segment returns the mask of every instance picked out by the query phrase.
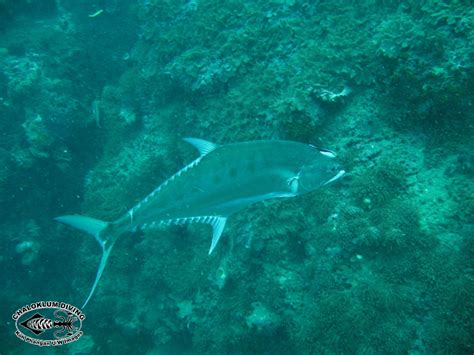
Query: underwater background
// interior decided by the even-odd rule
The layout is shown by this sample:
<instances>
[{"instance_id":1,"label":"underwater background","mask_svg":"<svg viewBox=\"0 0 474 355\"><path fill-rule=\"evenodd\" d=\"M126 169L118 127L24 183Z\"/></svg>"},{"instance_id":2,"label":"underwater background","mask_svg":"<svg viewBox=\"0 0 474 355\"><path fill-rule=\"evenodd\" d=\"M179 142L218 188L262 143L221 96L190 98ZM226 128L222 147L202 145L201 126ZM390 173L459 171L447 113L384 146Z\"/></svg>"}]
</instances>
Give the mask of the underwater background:
<instances>
[{"instance_id":1,"label":"underwater background","mask_svg":"<svg viewBox=\"0 0 474 355\"><path fill-rule=\"evenodd\" d=\"M473 135L474 113L474 7L472 1L433 1L165 0L0 0L0 316L0 353L5 354L55 353L60 354L204 354L472 354L474 350L474 152ZM182 137L198 137L222 144L261 139L286 139L336 150L348 174L331 186L300 197L265 201L231 216L216 251L208 257L212 229L205 225L178 226L122 237L116 245L95 295L85 309L84 335L77 343L44 350L16 339L12 313L21 306L40 300L57 300L81 306L91 287L101 254L95 239L55 223L54 216L78 213L106 220L116 220L166 179L198 156Z\"/></svg>"}]
</instances>

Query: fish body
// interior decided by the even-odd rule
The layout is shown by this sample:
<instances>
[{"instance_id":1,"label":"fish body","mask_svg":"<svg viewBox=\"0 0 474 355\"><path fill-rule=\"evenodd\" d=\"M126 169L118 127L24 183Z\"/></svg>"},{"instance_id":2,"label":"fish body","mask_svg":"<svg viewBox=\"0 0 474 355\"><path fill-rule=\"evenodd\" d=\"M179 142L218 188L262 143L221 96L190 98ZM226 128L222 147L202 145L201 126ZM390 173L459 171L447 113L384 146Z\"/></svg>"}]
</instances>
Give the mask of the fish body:
<instances>
[{"instance_id":1,"label":"fish body","mask_svg":"<svg viewBox=\"0 0 474 355\"><path fill-rule=\"evenodd\" d=\"M103 254L95 282L86 303L90 298L100 278L111 250L118 237L126 232L175 224L202 223L212 224L213 234L209 255L214 250L224 229L227 218L234 213L254 203L273 198L291 197L312 191L341 177L345 173L335 160L333 152L309 145L291 141L251 141L220 146L204 140L193 138L184 139L200 151L200 156L164 182L124 215L114 222L105 222L88 217L76 215L57 217L58 221L93 235L102 247Z\"/></svg>"},{"instance_id":2,"label":"fish body","mask_svg":"<svg viewBox=\"0 0 474 355\"><path fill-rule=\"evenodd\" d=\"M326 162L333 166L332 162L315 148L308 145L289 141L254 141L218 146L210 152L202 155L157 188L142 201L131 209L120 221L122 231L166 223L191 221L201 217L226 217L253 203L270 198L295 196L305 191L298 187L299 182L290 180L296 177L304 166L319 160L322 167ZM329 172L329 177L325 179L326 171L322 171L320 181L326 181L336 173Z\"/></svg>"}]
</instances>

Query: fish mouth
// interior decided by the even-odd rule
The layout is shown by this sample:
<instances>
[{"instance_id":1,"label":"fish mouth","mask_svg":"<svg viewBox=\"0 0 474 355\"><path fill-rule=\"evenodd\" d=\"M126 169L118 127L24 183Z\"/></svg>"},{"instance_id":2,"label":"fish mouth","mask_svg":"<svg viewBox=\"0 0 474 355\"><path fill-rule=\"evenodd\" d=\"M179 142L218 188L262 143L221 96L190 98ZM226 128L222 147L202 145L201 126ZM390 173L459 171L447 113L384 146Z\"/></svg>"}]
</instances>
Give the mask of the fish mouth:
<instances>
[{"instance_id":1,"label":"fish mouth","mask_svg":"<svg viewBox=\"0 0 474 355\"><path fill-rule=\"evenodd\" d=\"M335 181L342 177L346 172L345 170L340 170L335 176L324 183L323 182L323 186Z\"/></svg>"}]
</instances>

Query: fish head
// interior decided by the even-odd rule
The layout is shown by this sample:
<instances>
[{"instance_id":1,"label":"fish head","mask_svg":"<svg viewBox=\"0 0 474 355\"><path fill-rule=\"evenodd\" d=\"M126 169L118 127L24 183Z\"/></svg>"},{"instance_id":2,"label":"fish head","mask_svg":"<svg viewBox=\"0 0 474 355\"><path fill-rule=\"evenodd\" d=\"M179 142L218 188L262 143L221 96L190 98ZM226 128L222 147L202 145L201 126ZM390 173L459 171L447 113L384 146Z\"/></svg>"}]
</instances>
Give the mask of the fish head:
<instances>
[{"instance_id":1,"label":"fish head","mask_svg":"<svg viewBox=\"0 0 474 355\"><path fill-rule=\"evenodd\" d=\"M301 169L298 175L300 193L312 191L318 188L329 184L341 178L345 173L345 171L340 163L336 158L336 154L329 150L311 146L313 149L310 159Z\"/></svg>"}]
</instances>

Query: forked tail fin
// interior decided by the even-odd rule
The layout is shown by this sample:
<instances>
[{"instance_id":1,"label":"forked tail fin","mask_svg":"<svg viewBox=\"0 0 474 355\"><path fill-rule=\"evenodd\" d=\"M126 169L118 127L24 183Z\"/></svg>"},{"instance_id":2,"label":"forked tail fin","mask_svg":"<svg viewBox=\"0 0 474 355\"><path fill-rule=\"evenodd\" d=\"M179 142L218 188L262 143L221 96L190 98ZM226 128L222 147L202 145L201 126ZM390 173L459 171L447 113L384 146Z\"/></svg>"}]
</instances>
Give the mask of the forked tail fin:
<instances>
[{"instance_id":1,"label":"forked tail fin","mask_svg":"<svg viewBox=\"0 0 474 355\"><path fill-rule=\"evenodd\" d=\"M102 255L94 283L86 300L82 307L83 308L87 305L95 290L102 275L111 251L118 236L108 232L110 224L106 222L88 217L79 215L66 215L64 216L56 217L55 220L59 222L75 228L91 235L95 238L102 248Z\"/></svg>"}]
</instances>

